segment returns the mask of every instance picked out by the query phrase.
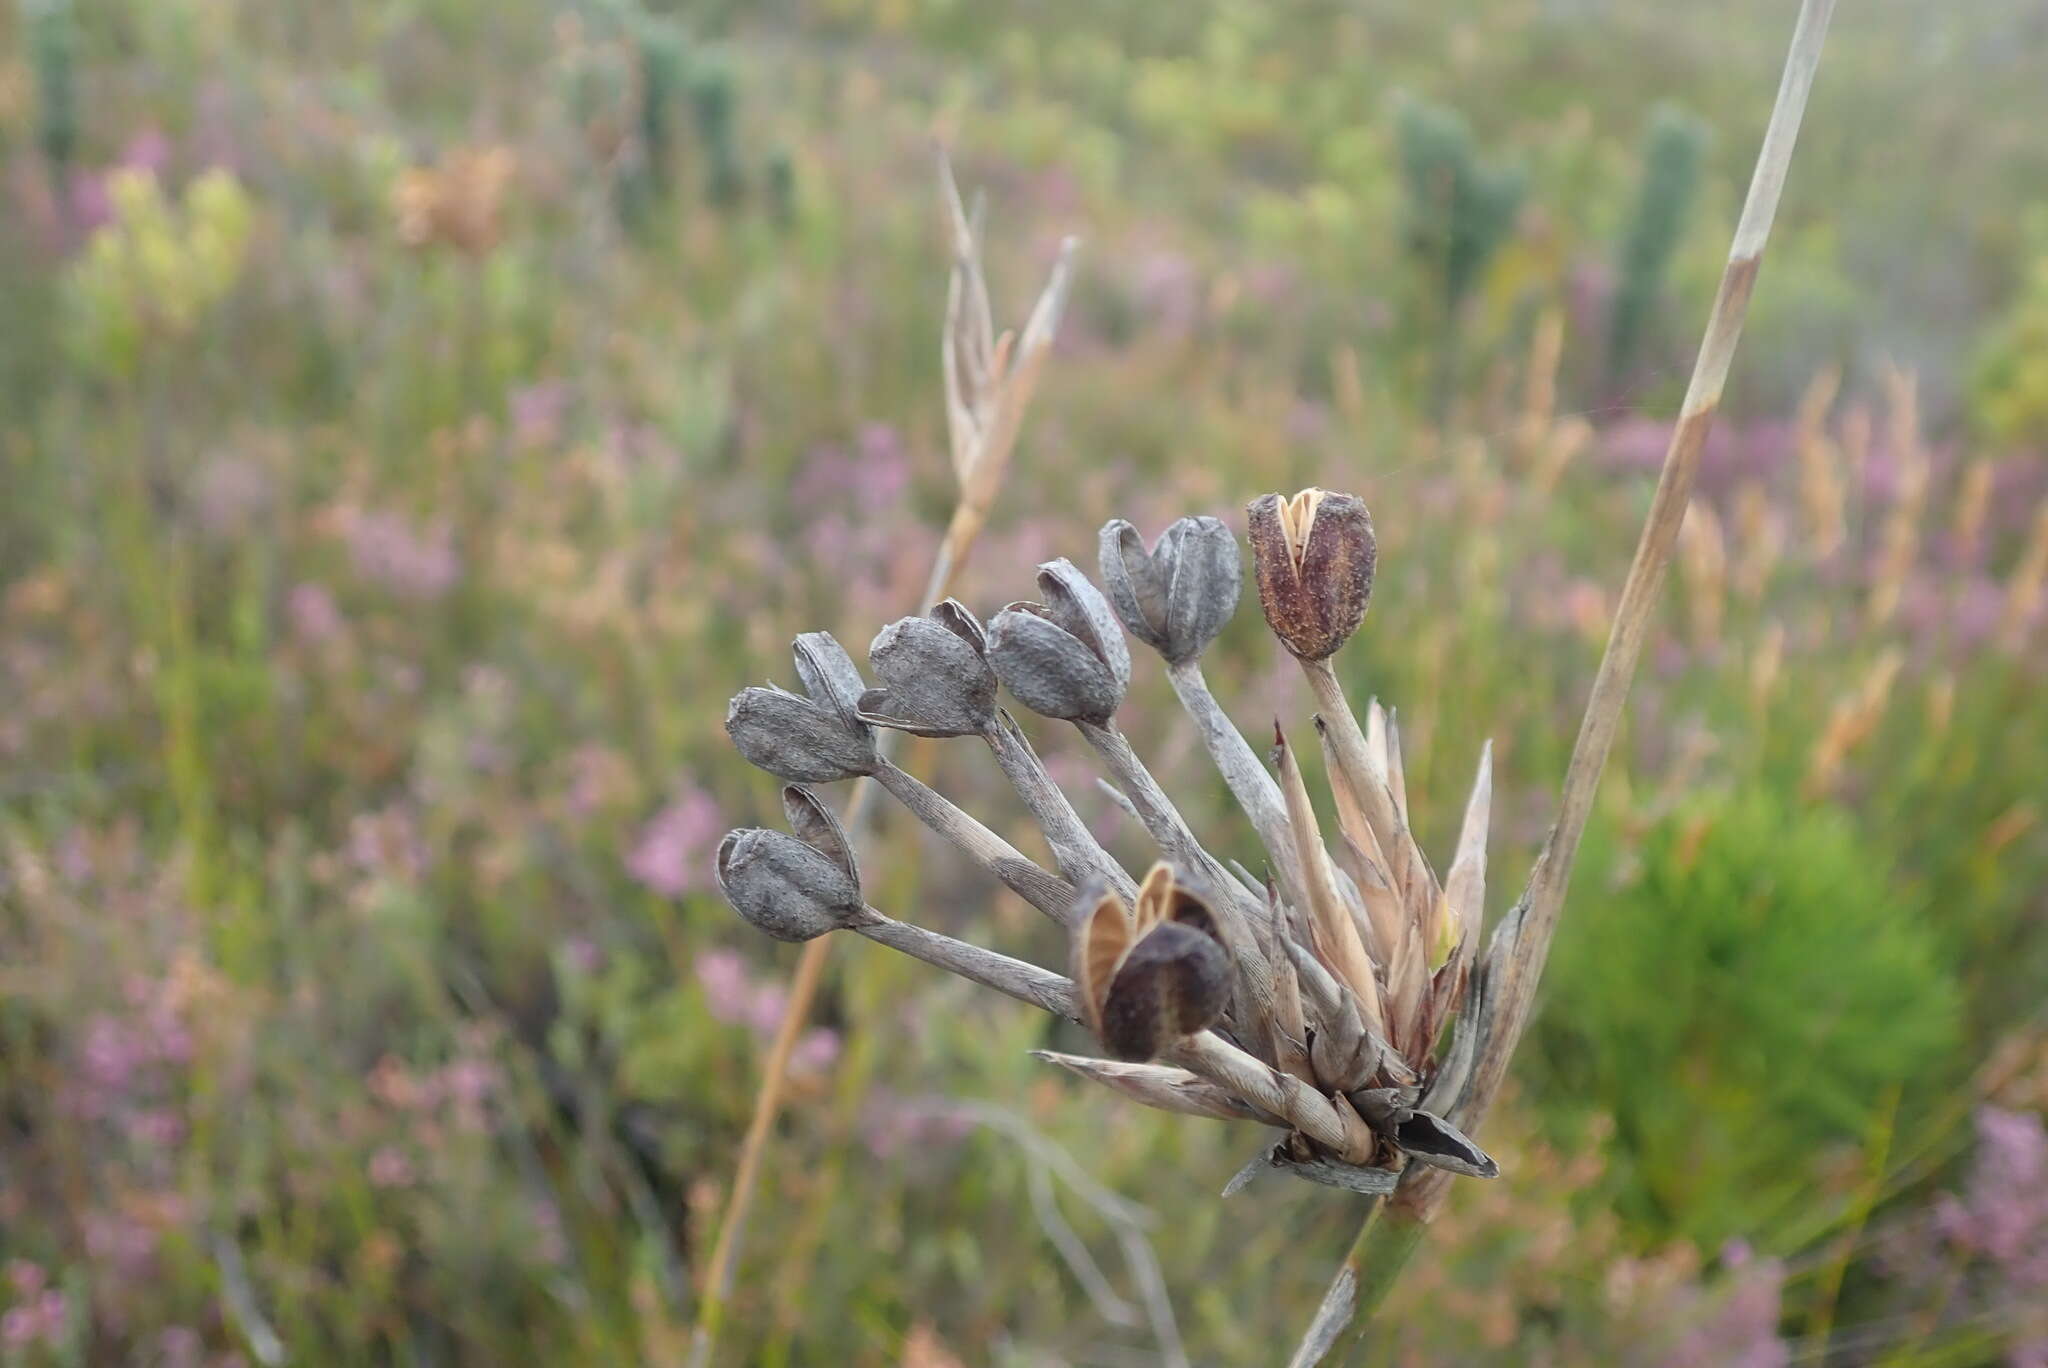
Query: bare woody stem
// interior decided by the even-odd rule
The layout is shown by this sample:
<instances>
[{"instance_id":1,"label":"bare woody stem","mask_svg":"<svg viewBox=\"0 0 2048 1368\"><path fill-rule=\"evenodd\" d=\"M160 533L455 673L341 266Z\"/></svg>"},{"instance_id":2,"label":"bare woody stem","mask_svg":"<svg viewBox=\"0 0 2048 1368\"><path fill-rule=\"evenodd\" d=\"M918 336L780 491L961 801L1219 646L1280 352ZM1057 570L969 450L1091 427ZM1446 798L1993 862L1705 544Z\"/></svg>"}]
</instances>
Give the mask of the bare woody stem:
<instances>
[{"instance_id":1,"label":"bare woody stem","mask_svg":"<svg viewBox=\"0 0 2048 1368\"><path fill-rule=\"evenodd\" d=\"M1167 666L1167 676L1182 704L1196 724L1204 744L1221 776L1264 844L1278 874L1281 890L1291 904L1303 905L1302 879L1284 799L1275 781L1209 690L1198 657Z\"/></svg>"},{"instance_id":2,"label":"bare woody stem","mask_svg":"<svg viewBox=\"0 0 2048 1368\"><path fill-rule=\"evenodd\" d=\"M1486 1008L1472 1073L1452 1118L1467 1133L1475 1133L1505 1079L1510 1060L1529 1021L1535 993L1563 906L1571 873L1694 483L1701 449L1722 395L1820 56L1834 0L1802 0L1779 90L1688 389L1591 691L1563 786L1556 823L1535 862L1527 892L1494 932L1483 969ZM1408 1260L1448 1190L1448 1173L1418 1166L1411 1168L1383 1214L1362 1229L1331 1290L1334 1298L1346 1282L1353 1288L1342 1329L1326 1341L1339 1363L1356 1348L1371 1317ZM1310 1336L1328 1335L1328 1318L1319 1313Z\"/></svg>"},{"instance_id":3,"label":"bare woody stem","mask_svg":"<svg viewBox=\"0 0 2048 1368\"><path fill-rule=\"evenodd\" d=\"M1188 869L1201 871L1232 886L1236 884L1204 847L1113 720L1101 726L1080 720L1075 726L1101 758L1149 834L1167 858Z\"/></svg>"},{"instance_id":4,"label":"bare woody stem","mask_svg":"<svg viewBox=\"0 0 2048 1368\"><path fill-rule=\"evenodd\" d=\"M1059 787L1054 782L1012 718L1001 714L985 737L1001 769L1045 835L1063 874L1078 884L1101 880L1130 905L1135 903L1137 883L1097 841Z\"/></svg>"},{"instance_id":5,"label":"bare woody stem","mask_svg":"<svg viewBox=\"0 0 2048 1368\"><path fill-rule=\"evenodd\" d=\"M1076 893L1074 885L1046 871L969 814L885 758L873 777L877 785L890 793L931 830L953 844L981 868L1044 913L1065 926L1070 920Z\"/></svg>"},{"instance_id":6,"label":"bare woody stem","mask_svg":"<svg viewBox=\"0 0 2048 1368\"><path fill-rule=\"evenodd\" d=\"M869 908L869 920L850 927L863 936L949 972L1070 1021L1079 1021L1071 979L1026 962L914 925L890 919Z\"/></svg>"}]
</instances>

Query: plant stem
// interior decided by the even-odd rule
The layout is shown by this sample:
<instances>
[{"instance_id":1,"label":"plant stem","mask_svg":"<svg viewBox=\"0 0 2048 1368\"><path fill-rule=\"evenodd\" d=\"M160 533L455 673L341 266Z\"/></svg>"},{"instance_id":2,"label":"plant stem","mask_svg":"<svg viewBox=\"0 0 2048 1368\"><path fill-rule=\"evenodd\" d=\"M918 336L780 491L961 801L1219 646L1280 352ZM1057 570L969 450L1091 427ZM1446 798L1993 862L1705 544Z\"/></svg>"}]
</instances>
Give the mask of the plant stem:
<instances>
[{"instance_id":1,"label":"plant stem","mask_svg":"<svg viewBox=\"0 0 2048 1368\"><path fill-rule=\"evenodd\" d=\"M1259 836L1273 862L1282 892L1291 904L1303 904L1301 873L1285 803L1278 785L1209 690L1198 657L1167 666L1167 676L1185 710L1194 721L1215 766Z\"/></svg>"},{"instance_id":2,"label":"plant stem","mask_svg":"<svg viewBox=\"0 0 2048 1368\"><path fill-rule=\"evenodd\" d=\"M1535 863L1527 892L1496 929L1486 954L1484 1026L1470 1080L1454 1108L1453 1121L1473 1135L1505 1079L1507 1068L1528 1020L1575 859L1689 499L1705 437L1718 408L1821 52L1834 0L1802 0L1781 83L1685 398L1584 714L1561 793L1558 818ZM1381 1222L1362 1231L1336 1278L1355 1285L1348 1325L1330 1344L1354 1345L1448 1191L1449 1173L1417 1165L1409 1170ZM1296 1360L1306 1365L1322 1360L1320 1354Z\"/></svg>"}]
</instances>

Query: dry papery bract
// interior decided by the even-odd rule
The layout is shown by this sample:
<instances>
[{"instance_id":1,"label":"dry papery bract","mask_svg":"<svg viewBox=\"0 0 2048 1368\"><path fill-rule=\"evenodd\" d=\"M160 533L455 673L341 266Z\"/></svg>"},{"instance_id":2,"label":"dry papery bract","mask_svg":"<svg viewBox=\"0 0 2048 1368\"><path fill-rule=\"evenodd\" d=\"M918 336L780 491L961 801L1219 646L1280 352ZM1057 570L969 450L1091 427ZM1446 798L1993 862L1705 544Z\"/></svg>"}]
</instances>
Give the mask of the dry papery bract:
<instances>
[{"instance_id":1,"label":"dry papery bract","mask_svg":"<svg viewBox=\"0 0 2048 1368\"><path fill-rule=\"evenodd\" d=\"M1356 1192L1384 1193L1409 1163L1490 1178L1498 1167L1448 1120L1472 1063L1482 976L1477 967L1491 789L1490 752L1482 746L1460 838L1441 880L1411 835L1398 724L1376 700L1354 715L1328 663L1365 619L1377 557L1370 515L1357 497L1314 489L1256 500L1249 509L1255 575L1267 624L1308 675L1320 712L1312 721L1329 779L1336 831L1324 833L1293 745L1276 721L1264 762L1209 693L1200 658L1236 609L1244 573L1237 538L1216 518L1182 518L1147 548L1131 524L1113 520L1099 538L1102 588L1066 559L1038 567L1039 601L1007 604L986 627L957 600L883 627L868 651L872 688L831 636L808 632L794 644L804 696L767 686L736 697L727 726L747 759L781 778L792 834L751 829L729 834L718 855L721 889L746 920L778 940L809 940L833 930L849 930L1087 1027L1113 1059L1040 1055L1148 1107L1266 1125L1286 1134L1261 1150L1242 1177L1273 1167ZM1068 930L1071 977L889 917L865 903L850 845L830 810L806 785L867 775L976 864ZM1176 693L1267 853L1264 880L1211 855L1116 726L1133 668L1124 631L1160 653ZM981 740L1047 838L1049 869L886 759L874 730ZM1107 783L1156 844L1159 858L1137 878L1097 842L999 699L999 684L1022 708L1073 726L1099 758Z\"/></svg>"}]
</instances>

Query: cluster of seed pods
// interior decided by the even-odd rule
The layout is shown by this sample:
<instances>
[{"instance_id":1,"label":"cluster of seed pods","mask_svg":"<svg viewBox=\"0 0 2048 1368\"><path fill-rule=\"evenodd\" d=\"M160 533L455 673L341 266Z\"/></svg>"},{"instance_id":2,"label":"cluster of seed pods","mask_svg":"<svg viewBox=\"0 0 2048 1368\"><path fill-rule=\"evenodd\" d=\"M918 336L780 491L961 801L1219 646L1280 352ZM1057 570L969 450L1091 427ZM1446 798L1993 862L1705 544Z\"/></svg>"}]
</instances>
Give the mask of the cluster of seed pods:
<instances>
[{"instance_id":1,"label":"cluster of seed pods","mask_svg":"<svg viewBox=\"0 0 2048 1368\"><path fill-rule=\"evenodd\" d=\"M796 942L847 929L1089 1028L1111 1058L1041 1055L1144 1104L1174 1112L1267 1124L1285 1133L1243 1175L1272 1165L1358 1192L1388 1192L1407 1162L1490 1178L1496 1164L1444 1117L1469 1072L1476 1031L1445 1027L1475 1017L1475 961L1483 906L1491 764L1484 749L1451 865L1440 882L1410 832L1398 726L1375 700L1360 724L1328 663L1366 617L1377 555L1371 517L1359 498L1314 489L1256 500L1247 510L1255 576L1266 623L1308 676L1338 831L1326 841L1295 753L1276 722L1269 762L1261 760L1208 690L1200 659L1238 607L1243 576L1238 539L1218 518L1181 518L1148 549L1130 523L1113 520L1100 533L1099 586L1067 559L1038 568L1039 601L1008 604L985 624L954 599L883 628L868 650L872 686L831 635L807 632L793 646L802 694L767 685L743 690L730 704L727 731L747 760L783 780L789 832L750 828L728 834L716 855L720 888L743 917L768 935ZM831 809L807 786L870 778L995 879L1066 928L1073 948L1069 976L886 916L864 900L855 852ZM1267 856L1264 877L1210 854L1115 724L1134 665L1125 633L1152 649ZM876 728L929 737L980 737L1047 840L1050 870L886 758ZM1101 760L1108 786L1157 846L1158 860L1137 879L1097 841L998 698L1003 690L1024 710L1074 726Z\"/></svg>"}]
</instances>

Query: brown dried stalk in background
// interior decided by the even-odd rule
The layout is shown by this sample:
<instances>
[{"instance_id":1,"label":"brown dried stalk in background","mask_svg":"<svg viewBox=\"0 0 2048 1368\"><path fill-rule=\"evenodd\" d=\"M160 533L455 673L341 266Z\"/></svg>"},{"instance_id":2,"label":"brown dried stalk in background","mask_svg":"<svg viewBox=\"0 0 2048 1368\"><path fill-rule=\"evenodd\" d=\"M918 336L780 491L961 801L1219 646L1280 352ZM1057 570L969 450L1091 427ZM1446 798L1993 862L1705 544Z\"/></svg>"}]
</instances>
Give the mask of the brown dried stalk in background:
<instances>
[{"instance_id":1,"label":"brown dried stalk in background","mask_svg":"<svg viewBox=\"0 0 2048 1368\"><path fill-rule=\"evenodd\" d=\"M995 502L1029 401L1036 388L1064 309L1077 239L1068 237L1020 337L1010 330L996 336L981 255L978 212L971 217L963 204L949 161L941 149L939 169L951 258L946 319L941 345L951 462L957 482L956 506L932 564L920 604L929 604L947 596ZM689 1361L693 1368L706 1368L716 1350L748 1215L796 1042L810 1016L831 942L822 936L806 945L788 990L785 1012L769 1052L710 1260L703 1275ZM859 786L845 814L846 825L858 836L870 786Z\"/></svg>"}]
</instances>

